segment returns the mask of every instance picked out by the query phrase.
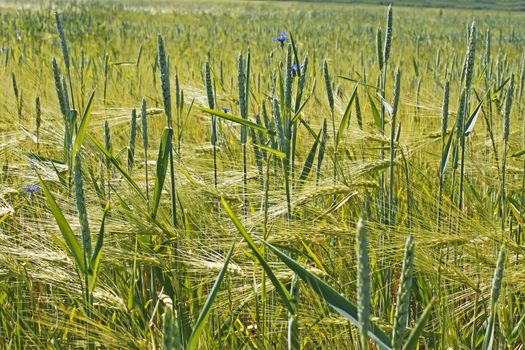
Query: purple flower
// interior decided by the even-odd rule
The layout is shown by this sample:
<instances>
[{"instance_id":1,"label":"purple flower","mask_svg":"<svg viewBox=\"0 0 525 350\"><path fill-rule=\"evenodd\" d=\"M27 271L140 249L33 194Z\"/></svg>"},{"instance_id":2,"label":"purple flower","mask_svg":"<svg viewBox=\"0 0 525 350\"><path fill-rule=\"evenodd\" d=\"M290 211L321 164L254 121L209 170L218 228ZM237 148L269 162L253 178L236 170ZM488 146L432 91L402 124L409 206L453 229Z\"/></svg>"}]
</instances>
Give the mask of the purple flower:
<instances>
[{"instance_id":1,"label":"purple flower","mask_svg":"<svg viewBox=\"0 0 525 350\"><path fill-rule=\"evenodd\" d=\"M32 184L34 185L29 185L24 187L24 190L31 195L33 195L39 191L40 190L40 186L37 184Z\"/></svg>"},{"instance_id":2,"label":"purple flower","mask_svg":"<svg viewBox=\"0 0 525 350\"><path fill-rule=\"evenodd\" d=\"M225 113L229 113L230 111L230 109L226 107L221 107L221 110Z\"/></svg>"},{"instance_id":3,"label":"purple flower","mask_svg":"<svg viewBox=\"0 0 525 350\"><path fill-rule=\"evenodd\" d=\"M6 53L8 49L6 48L8 47L2 46L1 51L4 53Z\"/></svg>"},{"instance_id":4,"label":"purple flower","mask_svg":"<svg viewBox=\"0 0 525 350\"><path fill-rule=\"evenodd\" d=\"M277 42L279 42L281 47L285 46L284 45L284 43L287 39L287 32L279 32L277 37L273 37L272 40L272 41Z\"/></svg>"},{"instance_id":5,"label":"purple flower","mask_svg":"<svg viewBox=\"0 0 525 350\"><path fill-rule=\"evenodd\" d=\"M299 72L299 66L297 64L293 64L290 69L291 69L291 71L293 75L297 75ZM300 66L300 70L302 71L304 70L304 66L302 63Z\"/></svg>"}]
</instances>

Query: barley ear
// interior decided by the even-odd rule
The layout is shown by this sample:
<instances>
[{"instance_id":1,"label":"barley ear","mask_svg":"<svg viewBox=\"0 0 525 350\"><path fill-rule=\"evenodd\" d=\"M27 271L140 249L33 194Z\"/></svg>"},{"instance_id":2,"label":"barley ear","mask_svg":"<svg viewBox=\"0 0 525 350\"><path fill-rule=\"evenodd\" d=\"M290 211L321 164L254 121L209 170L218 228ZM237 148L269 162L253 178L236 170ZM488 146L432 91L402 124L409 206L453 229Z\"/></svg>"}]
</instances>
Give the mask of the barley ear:
<instances>
[{"instance_id":1,"label":"barley ear","mask_svg":"<svg viewBox=\"0 0 525 350\"><path fill-rule=\"evenodd\" d=\"M512 106L514 89L514 74L512 74L510 79L510 83L509 88L507 92L505 103L504 118L504 126L503 139L507 142L509 138L510 128L510 115Z\"/></svg>"},{"instance_id":2,"label":"barley ear","mask_svg":"<svg viewBox=\"0 0 525 350\"><path fill-rule=\"evenodd\" d=\"M402 342L409 317L410 305L410 297L413 274L413 266L415 246L414 237L411 235L407 237L401 274L399 284L395 312L392 339L392 346L394 350L402 350Z\"/></svg>"},{"instance_id":3,"label":"barley ear","mask_svg":"<svg viewBox=\"0 0 525 350\"><path fill-rule=\"evenodd\" d=\"M473 77L474 73L475 53L476 28L474 22L472 22L471 27L469 33L469 40L467 49L466 60L466 89L469 90L472 84Z\"/></svg>"},{"instance_id":4,"label":"barley ear","mask_svg":"<svg viewBox=\"0 0 525 350\"><path fill-rule=\"evenodd\" d=\"M394 92L392 110L392 118L395 118L397 115L400 97L401 77L401 71L399 67L399 66L397 67L394 85Z\"/></svg>"},{"instance_id":5,"label":"barley ear","mask_svg":"<svg viewBox=\"0 0 525 350\"><path fill-rule=\"evenodd\" d=\"M442 114L442 118L441 137L444 138L447 132L448 125L449 103L449 98L450 86L449 81L446 81L445 85L443 101Z\"/></svg>"},{"instance_id":6,"label":"barley ear","mask_svg":"<svg viewBox=\"0 0 525 350\"><path fill-rule=\"evenodd\" d=\"M326 59L323 64L323 72L325 81L325 85L327 93L327 96L329 104L330 109L333 113L334 107L334 100L332 86L327 64Z\"/></svg>"},{"instance_id":7,"label":"barley ear","mask_svg":"<svg viewBox=\"0 0 525 350\"><path fill-rule=\"evenodd\" d=\"M81 230L83 246L85 266L89 266L89 260L92 255L91 235L89 227L89 223L87 213L82 174L80 151L75 155L74 172L74 178L75 198L78 214Z\"/></svg>"},{"instance_id":8,"label":"barley ear","mask_svg":"<svg viewBox=\"0 0 525 350\"><path fill-rule=\"evenodd\" d=\"M110 153L112 153L112 149L111 134L110 128L108 120L104 120L104 148ZM111 164L110 160L107 157L105 158L106 166L109 170Z\"/></svg>"},{"instance_id":9,"label":"barley ear","mask_svg":"<svg viewBox=\"0 0 525 350\"><path fill-rule=\"evenodd\" d=\"M162 91L164 108L167 119L167 124L170 129L172 126L171 101L170 87L169 76L169 66L166 57L164 41L161 35L159 33L158 38L158 59L160 70L160 72Z\"/></svg>"},{"instance_id":10,"label":"barley ear","mask_svg":"<svg viewBox=\"0 0 525 350\"><path fill-rule=\"evenodd\" d=\"M244 63L244 58L242 57L242 53L239 53L238 60L238 72L237 77L238 87L239 105L241 117L245 120L247 117L246 94L246 84L245 86L246 81ZM247 141L247 131L245 126L241 126L241 143L244 145Z\"/></svg>"},{"instance_id":11,"label":"barley ear","mask_svg":"<svg viewBox=\"0 0 525 350\"><path fill-rule=\"evenodd\" d=\"M208 60L205 64L205 83L208 102L209 108L213 110L214 108L215 110L214 96L212 83L210 66Z\"/></svg>"},{"instance_id":12,"label":"barley ear","mask_svg":"<svg viewBox=\"0 0 525 350\"><path fill-rule=\"evenodd\" d=\"M148 132L147 111L147 103L145 99L145 98L142 99L141 108L141 118L142 134L143 148L145 152L146 153L147 153L148 147Z\"/></svg>"},{"instance_id":13,"label":"barley ear","mask_svg":"<svg viewBox=\"0 0 525 350\"><path fill-rule=\"evenodd\" d=\"M388 62L390 56L392 40L392 32L393 20L392 9L392 5L389 5L387 15L387 19L385 36L384 51L383 56L384 64L385 66Z\"/></svg>"},{"instance_id":14,"label":"barley ear","mask_svg":"<svg viewBox=\"0 0 525 350\"><path fill-rule=\"evenodd\" d=\"M363 129L363 123L361 109L359 99L359 94L356 93L355 106L356 117L358 125L361 130Z\"/></svg>"},{"instance_id":15,"label":"barley ear","mask_svg":"<svg viewBox=\"0 0 525 350\"><path fill-rule=\"evenodd\" d=\"M382 31L380 26L377 31L376 40L377 59L380 71L382 71L384 62L383 59L383 52L382 35Z\"/></svg>"},{"instance_id":16,"label":"barley ear","mask_svg":"<svg viewBox=\"0 0 525 350\"><path fill-rule=\"evenodd\" d=\"M367 240L367 233L366 228L362 219L359 219L357 224L356 241L357 276L357 302L359 329L361 340L362 349L368 349L368 338L367 334L370 329L370 313L371 309L370 300L370 270Z\"/></svg>"},{"instance_id":17,"label":"barley ear","mask_svg":"<svg viewBox=\"0 0 525 350\"><path fill-rule=\"evenodd\" d=\"M136 139L137 120L136 111L135 109L132 109L130 124L130 135L128 147L128 169L131 170L133 166L134 162L135 149Z\"/></svg>"},{"instance_id":18,"label":"barley ear","mask_svg":"<svg viewBox=\"0 0 525 350\"><path fill-rule=\"evenodd\" d=\"M63 54L64 62L67 70L71 69L70 68L70 63L69 52L64 32L62 24L58 12L55 12L55 18L57 30L60 39L62 52Z\"/></svg>"},{"instance_id":19,"label":"barley ear","mask_svg":"<svg viewBox=\"0 0 525 350\"><path fill-rule=\"evenodd\" d=\"M495 319L497 315L496 312L497 303L500 296L502 284L504 268L506 256L505 249L504 251L503 246L499 253L496 266L494 273L491 290L490 309L490 313L487 322L487 326L482 348L484 350L492 349L495 335Z\"/></svg>"}]
</instances>

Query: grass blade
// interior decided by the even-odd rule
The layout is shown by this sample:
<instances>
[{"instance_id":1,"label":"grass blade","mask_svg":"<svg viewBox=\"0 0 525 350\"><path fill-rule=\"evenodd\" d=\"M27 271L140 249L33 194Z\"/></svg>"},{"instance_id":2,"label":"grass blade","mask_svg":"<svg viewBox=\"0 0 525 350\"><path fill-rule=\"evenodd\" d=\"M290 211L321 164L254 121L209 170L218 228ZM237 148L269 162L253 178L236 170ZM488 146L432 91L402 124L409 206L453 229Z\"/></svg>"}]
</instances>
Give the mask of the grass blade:
<instances>
[{"instance_id":1,"label":"grass blade","mask_svg":"<svg viewBox=\"0 0 525 350\"><path fill-rule=\"evenodd\" d=\"M98 269L100 262L103 243L105 230L105 223L110 206L108 201L104 210L100 228L93 254L91 258L89 270L88 286L90 294L93 291L96 281Z\"/></svg>"},{"instance_id":2,"label":"grass blade","mask_svg":"<svg viewBox=\"0 0 525 350\"><path fill-rule=\"evenodd\" d=\"M227 271L227 268L231 258L235 245L232 245L228 253L223 266L217 277L203 308L194 326L193 331L188 342L187 350L193 350L197 348L199 337L202 332L210 313L212 305L214 301L223 279Z\"/></svg>"},{"instance_id":3,"label":"grass blade","mask_svg":"<svg viewBox=\"0 0 525 350\"><path fill-rule=\"evenodd\" d=\"M284 159L286 158L286 154L285 153L280 151L273 148L258 144L254 144L254 146L261 149L278 157L279 158Z\"/></svg>"},{"instance_id":4,"label":"grass blade","mask_svg":"<svg viewBox=\"0 0 525 350\"><path fill-rule=\"evenodd\" d=\"M417 323L415 327L410 334L402 350L413 350L417 349L419 337L420 337L424 329L425 324L431 313L432 308L435 301L433 298L424 310Z\"/></svg>"},{"instance_id":5,"label":"grass blade","mask_svg":"<svg viewBox=\"0 0 525 350\"><path fill-rule=\"evenodd\" d=\"M221 118L237 123L243 126L249 127L256 130L266 133L268 133L267 129L253 122L234 115L217 110L210 109L205 107L195 106L195 108L203 112L220 117Z\"/></svg>"},{"instance_id":6,"label":"grass blade","mask_svg":"<svg viewBox=\"0 0 525 350\"><path fill-rule=\"evenodd\" d=\"M400 278L394 315L394 325L392 335L393 341L392 345L394 349L401 349L401 346L405 331L409 316L410 308L410 299L413 275L413 266L415 245L413 236L411 235L407 237L403 262Z\"/></svg>"},{"instance_id":7,"label":"grass blade","mask_svg":"<svg viewBox=\"0 0 525 350\"><path fill-rule=\"evenodd\" d=\"M308 154L306 159L301 173L299 178L297 187L300 189L306 180L312 168L315 156L321 137L322 129L321 129L318 134L313 145L312 146Z\"/></svg>"},{"instance_id":8,"label":"grass blade","mask_svg":"<svg viewBox=\"0 0 525 350\"><path fill-rule=\"evenodd\" d=\"M92 104L95 92L94 90L90 96L86 106L83 112L82 119L77 131L74 143L71 152L71 161L72 167L74 164L74 155L76 155L81 146L83 140L86 134L90 119L91 119L91 114Z\"/></svg>"},{"instance_id":9,"label":"grass blade","mask_svg":"<svg viewBox=\"0 0 525 350\"><path fill-rule=\"evenodd\" d=\"M375 124L378 129L381 130L381 118L378 110L370 94L368 94L368 96L372 112L374 119Z\"/></svg>"},{"instance_id":10,"label":"grass blade","mask_svg":"<svg viewBox=\"0 0 525 350\"><path fill-rule=\"evenodd\" d=\"M343 133L346 129L349 123L350 119L351 112L351 108L355 100L355 99L357 92L358 85L357 83L350 98L340 124L339 128L337 132L336 141L336 150L340 143L342 136Z\"/></svg>"},{"instance_id":11,"label":"grass blade","mask_svg":"<svg viewBox=\"0 0 525 350\"><path fill-rule=\"evenodd\" d=\"M465 125L465 136L469 136L472 132L481 110L482 105L484 101L482 100L475 109L471 115L471 116Z\"/></svg>"},{"instance_id":12,"label":"grass blade","mask_svg":"<svg viewBox=\"0 0 525 350\"><path fill-rule=\"evenodd\" d=\"M340 314L354 325L358 326L357 306L345 298L331 286L312 273L308 271L292 259L275 247L268 243L263 241L264 244L270 249L291 269L306 283L327 302ZM390 338L377 326L372 322L370 328L368 331L368 336L375 341L378 346L382 349L387 350L391 349L389 345L391 342Z\"/></svg>"},{"instance_id":13,"label":"grass blade","mask_svg":"<svg viewBox=\"0 0 525 350\"><path fill-rule=\"evenodd\" d=\"M115 157L98 142L94 136L88 133L87 136L103 154L104 154L111 164L113 164L118 171L122 174L127 181L133 188L136 192L138 194L145 200L145 197L140 188L121 164Z\"/></svg>"},{"instance_id":14,"label":"grass blade","mask_svg":"<svg viewBox=\"0 0 525 350\"><path fill-rule=\"evenodd\" d=\"M273 284L282 301L286 307L289 312L294 314L296 311L295 305L291 301L291 297L287 289L283 285L277 278L268 264L264 258L262 254L255 244L253 240L234 213L224 198L221 198L221 202L226 211L226 212L253 252L255 256L263 268Z\"/></svg>"},{"instance_id":15,"label":"grass blade","mask_svg":"<svg viewBox=\"0 0 525 350\"><path fill-rule=\"evenodd\" d=\"M165 128L162 135L159 150L157 161L155 184L152 206L150 214L152 218L156 218L157 211L160 203L160 199L168 167L169 162L169 156L172 145L172 141L173 129L169 128Z\"/></svg>"},{"instance_id":16,"label":"grass blade","mask_svg":"<svg viewBox=\"0 0 525 350\"><path fill-rule=\"evenodd\" d=\"M46 198L51 211L57 223L68 248L68 253L70 253L74 259L79 269L82 273L85 271L85 268L82 250L80 244L76 238L71 227L64 216L61 210L57 204L53 196L49 190L47 186L38 173L37 174L41 187L43 190Z\"/></svg>"}]
</instances>

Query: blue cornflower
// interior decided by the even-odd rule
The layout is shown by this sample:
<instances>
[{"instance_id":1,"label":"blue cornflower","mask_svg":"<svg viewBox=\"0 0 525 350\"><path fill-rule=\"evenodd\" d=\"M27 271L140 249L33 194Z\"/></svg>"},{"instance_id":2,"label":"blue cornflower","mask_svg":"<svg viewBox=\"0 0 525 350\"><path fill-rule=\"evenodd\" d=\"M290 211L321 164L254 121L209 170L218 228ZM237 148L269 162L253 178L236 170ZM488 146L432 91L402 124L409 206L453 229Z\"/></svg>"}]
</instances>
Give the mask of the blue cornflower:
<instances>
[{"instance_id":1,"label":"blue cornflower","mask_svg":"<svg viewBox=\"0 0 525 350\"><path fill-rule=\"evenodd\" d=\"M225 113L229 113L230 111L230 109L226 107L221 107L222 111Z\"/></svg>"},{"instance_id":2,"label":"blue cornflower","mask_svg":"<svg viewBox=\"0 0 525 350\"><path fill-rule=\"evenodd\" d=\"M40 190L40 186L37 184L32 184L34 185L29 185L24 187L24 190L31 195L33 195L39 191Z\"/></svg>"},{"instance_id":3,"label":"blue cornflower","mask_svg":"<svg viewBox=\"0 0 525 350\"><path fill-rule=\"evenodd\" d=\"M8 52L7 51L7 47L3 46L2 45L1 51L4 53Z\"/></svg>"},{"instance_id":4,"label":"blue cornflower","mask_svg":"<svg viewBox=\"0 0 525 350\"><path fill-rule=\"evenodd\" d=\"M293 75L297 75L299 71L299 66L297 64L293 64L290 69L291 69L291 71ZM302 63L300 66L300 70L302 71L304 70L304 66Z\"/></svg>"},{"instance_id":5,"label":"blue cornflower","mask_svg":"<svg viewBox=\"0 0 525 350\"><path fill-rule=\"evenodd\" d=\"M273 37L272 40L272 41L277 42L279 42L281 47L285 46L284 45L284 43L287 39L287 32L279 32L277 37Z\"/></svg>"}]
</instances>

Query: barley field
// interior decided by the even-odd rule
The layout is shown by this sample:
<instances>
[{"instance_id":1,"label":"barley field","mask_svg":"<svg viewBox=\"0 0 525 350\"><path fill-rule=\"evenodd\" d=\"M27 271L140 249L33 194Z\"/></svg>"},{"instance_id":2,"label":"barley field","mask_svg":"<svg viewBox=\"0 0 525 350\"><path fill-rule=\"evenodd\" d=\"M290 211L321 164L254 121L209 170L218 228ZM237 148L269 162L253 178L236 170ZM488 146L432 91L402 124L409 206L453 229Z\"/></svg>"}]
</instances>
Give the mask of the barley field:
<instances>
[{"instance_id":1,"label":"barley field","mask_svg":"<svg viewBox=\"0 0 525 350\"><path fill-rule=\"evenodd\" d=\"M521 1L401 1L393 7L380 1L336 2L115 0L108 2L18 2L3 0L0 5L0 349L470 349L525 349L525 123L523 93L525 81L525 14Z\"/></svg>"}]
</instances>

